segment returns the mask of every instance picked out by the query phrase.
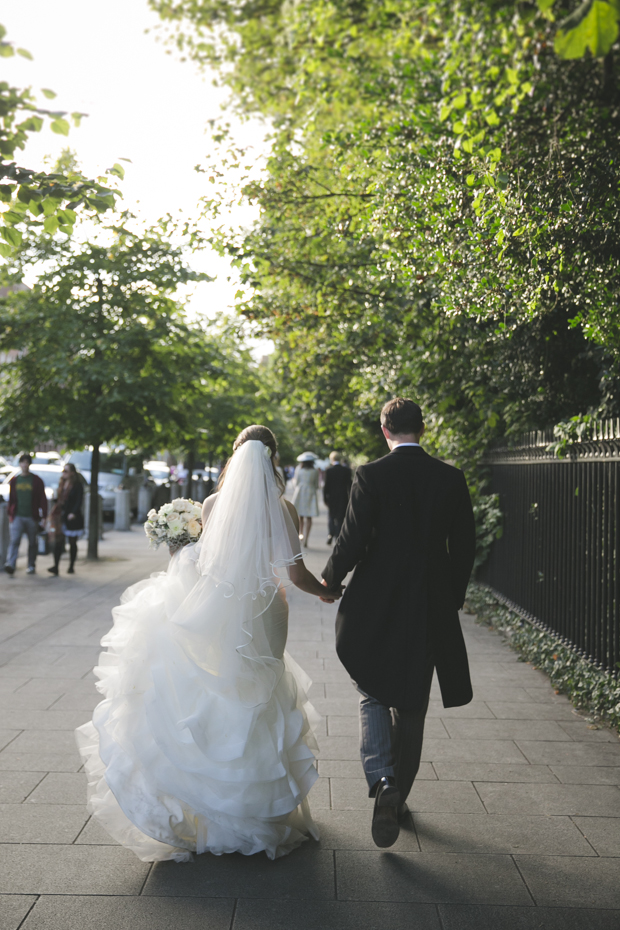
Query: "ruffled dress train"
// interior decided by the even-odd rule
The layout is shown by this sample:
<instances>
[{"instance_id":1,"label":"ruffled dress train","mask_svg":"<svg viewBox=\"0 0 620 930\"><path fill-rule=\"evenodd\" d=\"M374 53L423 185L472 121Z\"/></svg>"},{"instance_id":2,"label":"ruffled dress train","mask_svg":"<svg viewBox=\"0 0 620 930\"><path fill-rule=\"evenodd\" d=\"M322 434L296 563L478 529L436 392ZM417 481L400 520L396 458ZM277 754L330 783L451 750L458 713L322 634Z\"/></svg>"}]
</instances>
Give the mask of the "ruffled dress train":
<instances>
[{"instance_id":1,"label":"ruffled dress train","mask_svg":"<svg viewBox=\"0 0 620 930\"><path fill-rule=\"evenodd\" d=\"M263 850L271 860L284 855L310 837L319 838L306 798L317 776L313 751L316 746L309 719L319 719L305 695L310 679L284 651L288 612L283 587L274 583L240 598L226 591L226 586L199 575L197 548L190 545L174 556L168 570L128 588L113 614L114 626L101 642L105 649L95 670L104 700L96 707L92 721L77 729L76 736L88 778L88 810L108 833L144 861L191 859L193 852L254 854ZM238 610L250 611L239 627Z\"/></svg>"}]
</instances>

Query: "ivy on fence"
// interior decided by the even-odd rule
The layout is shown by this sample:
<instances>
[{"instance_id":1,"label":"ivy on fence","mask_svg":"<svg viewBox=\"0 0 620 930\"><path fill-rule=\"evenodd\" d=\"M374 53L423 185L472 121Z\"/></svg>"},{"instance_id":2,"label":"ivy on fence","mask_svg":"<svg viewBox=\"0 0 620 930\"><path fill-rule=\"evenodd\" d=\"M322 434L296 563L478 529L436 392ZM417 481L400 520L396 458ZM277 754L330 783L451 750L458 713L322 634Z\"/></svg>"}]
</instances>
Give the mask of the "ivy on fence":
<instances>
[{"instance_id":1,"label":"ivy on fence","mask_svg":"<svg viewBox=\"0 0 620 930\"><path fill-rule=\"evenodd\" d=\"M551 632L540 628L501 602L490 589L479 584L473 583L469 587L465 609L476 616L476 621L505 635L511 646L519 653L523 660L546 673L557 693L565 694L575 706L597 720L604 720L620 733L620 681L618 677L602 670L580 655Z\"/></svg>"}]
</instances>

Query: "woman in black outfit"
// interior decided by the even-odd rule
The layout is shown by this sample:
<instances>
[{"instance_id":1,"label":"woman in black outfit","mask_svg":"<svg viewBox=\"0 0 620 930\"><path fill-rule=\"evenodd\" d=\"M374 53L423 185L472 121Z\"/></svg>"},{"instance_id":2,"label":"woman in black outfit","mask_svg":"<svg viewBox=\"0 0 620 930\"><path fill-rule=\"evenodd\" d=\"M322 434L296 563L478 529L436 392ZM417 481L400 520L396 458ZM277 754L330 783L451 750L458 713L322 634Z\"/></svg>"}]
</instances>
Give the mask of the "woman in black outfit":
<instances>
[{"instance_id":1,"label":"woman in black outfit","mask_svg":"<svg viewBox=\"0 0 620 930\"><path fill-rule=\"evenodd\" d=\"M64 549L65 539L69 542L70 558L69 574L74 574L74 565L77 558L77 541L84 533L83 500L83 486L72 463L65 463L63 470L62 482L59 486L59 496L51 511L52 520L56 525L56 538L54 548L54 565L47 570L51 573L58 576L60 559Z\"/></svg>"}]
</instances>

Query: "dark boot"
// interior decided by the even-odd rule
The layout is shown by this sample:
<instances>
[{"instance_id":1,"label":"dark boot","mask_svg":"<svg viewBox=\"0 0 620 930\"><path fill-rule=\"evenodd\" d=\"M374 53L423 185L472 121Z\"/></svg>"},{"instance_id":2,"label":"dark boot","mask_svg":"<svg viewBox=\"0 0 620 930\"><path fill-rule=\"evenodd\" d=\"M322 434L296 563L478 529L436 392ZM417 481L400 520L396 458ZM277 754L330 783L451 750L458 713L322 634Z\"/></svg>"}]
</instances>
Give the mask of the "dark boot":
<instances>
[{"instance_id":1,"label":"dark boot","mask_svg":"<svg viewBox=\"0 0 620 930\"><path fill-rule=\"evenodd\" d=\"M57 538L54 547L54 565L47 570L52 574L57 576L59 572L59 564L64 548L64 541L63 537L59 537L61 538Z\"/></svg>"},{"instance_id":2,"label":"dark boot","mask_svg":"<svg viewBox=\"0 0 620 930\"><path fill-rule=\"evenodd\" d=\"M69 538L70 556L70 566L68 570L68 574L75 574L74 565L77 558L77 539L73 537Z\"/></svg>"}]
</instances>

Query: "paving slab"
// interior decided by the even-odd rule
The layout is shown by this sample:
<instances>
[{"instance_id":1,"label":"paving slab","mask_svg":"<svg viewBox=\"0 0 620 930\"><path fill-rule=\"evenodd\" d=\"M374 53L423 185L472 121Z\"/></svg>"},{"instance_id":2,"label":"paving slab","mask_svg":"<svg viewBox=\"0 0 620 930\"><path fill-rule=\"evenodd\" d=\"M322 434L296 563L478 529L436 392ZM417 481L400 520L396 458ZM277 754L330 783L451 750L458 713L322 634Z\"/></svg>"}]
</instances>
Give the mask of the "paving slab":
<instances>
[{"instance_id":1,"label":"paving slab","mask_svg":"<svg viewBox=\"0 0 620 930\"><path fill-rule=\"evenodd\" d=\"M56 805L48 804L41 808L26 804L0 804L0 843L58 844L62 843L71 844L76 838L89 817L83 803L78 805Z\"/></svg>"},{"instance_id":2,"label":"paving slab","mask_svg":"<svg viewBox=\"0 0 620 930\"><path fill-rule=\"evenodd\" d=\"M533 904L531 897L511 857L498 855L491 856L463 854L396 853L386 852L379 857L373 852L337 851L335 855L338 881L338 897L343 900L443 903L451 902L474 903L517 904L524 905Z\"/></svg>"},{"instance_id":3,"label":"paving slab","mask_svg":"<svg viewBox=\"0 0 620 930\"><path fill-rule=\"evenodd\" d=\"M443 780L457 781L515 783L546 782L557 783L558 779L550 767L545 765L535 765L465 762L434 762L433 767L438 779Z\"/></svg>"},{"instance_id":4,"label":"paving slab","mask_svg":"<svg viewBox=\"0 0 620 930\"><path fill-rule=\"evenodd\" d=\"M611 858L598 858L530 857L516 856L515 860L536 904L541 906L576 907L620 909L620 889L618 860Z\"/></svg>"},{"instance_id":5,"label":"paving slab","mask_svg":"<svg viewBox=\"0 0 620 930\"><path fill-rule=\"evenodd\" d=\"M557 722L561 729L569 735L572 739L585 742L607 742L617 744L618 740L618 735L607 726L590 723L584 720L562 721Z\"/></svg>"},{"instance_id":6,"label":"paving slab","mask_svg":"<svg viewBox=\"0 0 620 930\"><path fill-rule=\"evenodd\" d=\"M20 803L34 790L44 776L41 772L27 772L17 771L15 772L0 772L0 803Z\"/></svg>"},{"instance_id":7,"label":"paving slab","mask_svg":"<svg viewBox=\"0 0 620 930\"><path fill-rule=\"evenodd\" d=\"M620 766L594 766L550 765L550 769L560 782L568 784L611 784L620 785Z\"/></svg>"},{"instance_id":8,"label":"paving slab","mask_svg":"<svg viewBox=\"0 0 620 930\"><path fill-rule=\"evenodd\" d=\"M425 739L422 752L422 760L432 762L454 761L467 762L482 762L527 764L527 758L514 741L505 739L458 739L453 737L448 740Z\"/></svg>"},{"instance_id":9,"label":"paving slab","mask_svg":"<svg viewBox=\"0 0 620 930\"><path fill-rule=\"evenodd\" d=\"M569 742L560 742L530 741L518 739L515 744L528 762L533 763L553 765L580 765L599 766L620 765L620 744L616 743L592 744L573 741Z\"/></svg>"},{"instance_id":10,"label":"paving slab","mask_svg":"<svg viewBox=\"0 0 620 930\"><path fill-rule=\"evenodd\" d=\"M183 896L317 899L322 898L335 899L334 852L320 849L313 840L309 840L292 854L271 862L264 854L248 857L237 854L216 856L206 853L187 863L162 862L154 865L143 891L143 895L170 896ZM89 852L98 847L88 847Z\"/></svg>"},{"instance_id":11,"label":"paving slab","mask_svg":"<svg viewBox=\"0 0 620 930\"><path fill-rule=\"evenodd\" d=\"M65 804L72 805L85 803L85 783L83 774L63 773L48 773L27 798L27 804Z\"/></svg>"},{"instance_id":12,"label":"paving slab","mask_svg":"<svg viewBox=\"0 0 620 930\"><path fill-rule=\"evenodd\" d=\"M468 719L460 720L451 719L445 721L445 726L451 738L463 740L492 740L519 739L553 741L570 741L571 738L556 721L527 719L479 720Z\"/></svg>"},{"instance_id":13,"label":"paving slab","mask_svg":"<svg viewBox=\"0 0 620 930\"><path fill-rule=\"evenodd\" d=\"M69 897L44 895L39 899L20 930L87 930L92 927L105 930L166 930L178 926L185 930L229 930L234 912L234 899L199 899L195 898L128 896L119 897L94 895Z\"/></svg>"},{"instance_id":14,"label":"paving slab","mask_svg":"<svg viewBox=\"0 0 620 930\"><path fill-rule=\"evenodd\" d=\"M571 819L600 856L607 857L620 857L620 818L594 817L582 817L576 816Z\"/></svg>"},{"instance_id":15,"label":"paving slab","mask_svg":"<svg viewBox=\"0 0 620 930\"><path fill-rule=\"evenodd\" d=\"M606 785L588 786L581 785L521 784L504 785L488 783L478 783L476 788L489 813L535 813L548 814L620 817L620 791L619 787Z\"/></svg>"},{"instance_id":16,"label":"paving slab","mask_svg":"<svg viewBox=\"0 0 620 930\"><path fill-rule=\"evenodd\" d=\"M436 907L428 904L408 904L337 901L305 901L302 908L295 902L284 900L271 901L242 899L238 903L232 930L331 930L442 930Z\"/></svg>"},{"instance_id":17,"label":"paving slab","mask_svg":"<svg viewBox=\"0 0 620 930\"><path fill-rule=\"evenodd\" d=\"M120 847L106 847L65 845L3 844L0 848L0 894L12 893L23 894L67 894L72 895L89 894L138 895L150 870L150 865L141 862L132 852Z\"/></svg>"},{"instance_id":18,"label":"paving slab","mask_svg":"<svg viewBox=\"0 0 620 930\"><path fill-rule=\"evenodd\" d=\"M6 895L2 894L0 897L0 927L4 930L18 930L21 926L24 919L37 900L37 896L15 895Z\"/></svg>"},{"instance_id":19,"label":"paving slab","mask_svg":"<svg viewBox=\"0 0 620 930\"><path fill-rule=\"evenodd\" d=\"M528 908L508 906L440 905L438 909L443 930L618 930L618 912L614 910L601 910L560 907L554 908L542 907Z\"/></svg>"},{"instance_id":20,"label":"paving slab","mask_svg":"<svg viewBox=\"0 0 620 930\"><path fill-rule=\"evenodd\" d=\"M46 752L36 752L26 753L10 751L10 745L6 750L0 753L0 771L43 772L77 772L82 764L81 759L75 746L71 752L62 753Z\"/></svg>"},{"instance_id":21,"label":"paving slab","mask_svg":"<svg viewBox=\"0 0 620 930\"><path fill-rule=\"evenodd\" d=\"M414 813L413 818L422 852L457 852L534 855L595 856L595 851L569 817L558 817L514 816L498 814L438 813Z\"/></svg>"}]
</instances>

